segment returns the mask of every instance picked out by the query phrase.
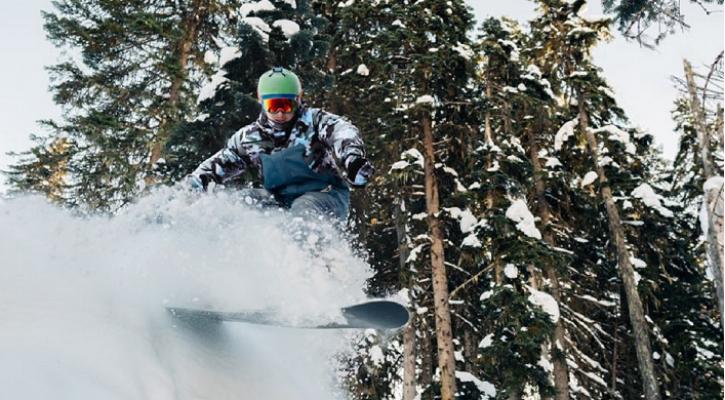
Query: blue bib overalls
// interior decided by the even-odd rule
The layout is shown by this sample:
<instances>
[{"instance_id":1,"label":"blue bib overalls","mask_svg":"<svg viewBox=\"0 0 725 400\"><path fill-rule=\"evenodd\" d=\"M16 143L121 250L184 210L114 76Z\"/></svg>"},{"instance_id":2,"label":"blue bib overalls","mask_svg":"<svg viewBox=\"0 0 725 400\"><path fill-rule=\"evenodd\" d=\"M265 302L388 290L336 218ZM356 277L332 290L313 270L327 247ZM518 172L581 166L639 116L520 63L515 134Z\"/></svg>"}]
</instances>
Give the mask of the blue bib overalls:
<instances>
[{"instance_id":1,"label":"blue bib overalls","mask_svg":"<svg viewBox=\"0 0 725 400\"><path fill-rule=\"evenodd\" d=\"M260 158L262 162L263 186L283 208L289 208L292 213L298 215L331 215L343 221L347 219L349 204L349 189L347 185L341 178L330 173L317 173L309 167L305 157L305 145L299 144L271 154L261 154Z\"/></svg>"}]
</instances>

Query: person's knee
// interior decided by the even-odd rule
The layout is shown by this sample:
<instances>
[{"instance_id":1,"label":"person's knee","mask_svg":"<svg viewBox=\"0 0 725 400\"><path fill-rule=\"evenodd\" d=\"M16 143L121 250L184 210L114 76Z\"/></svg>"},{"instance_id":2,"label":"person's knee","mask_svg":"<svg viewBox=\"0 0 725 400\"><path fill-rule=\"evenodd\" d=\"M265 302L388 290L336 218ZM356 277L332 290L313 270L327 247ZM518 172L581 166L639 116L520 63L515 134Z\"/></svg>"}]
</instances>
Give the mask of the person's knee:
<instances>
[{"instance_id":1,"label":"person's knee","mask_svg":"<svg viewBox=\"0 0 725 400\"><path fill-rule=\"evenodd\" d=\"M319 193L307 193L294 201L290 209L293 214L305 217L334 217L340 219L346 219L347 210L344 204L327 194Z\"/></svg>"},{"instance_id":2,"label":"person's knee","mask_svg":"<svg viewBox=\"0 0 725 400\"><path fill-rule=\"evenodd\" d=\"M324 215L325 213L325 207L322 206L319 201L316 201L312 196L304 195L299 198L295 200L292 204L290 208L290 212L295 215L304 217Z\"/></svg>"}]
</instances>

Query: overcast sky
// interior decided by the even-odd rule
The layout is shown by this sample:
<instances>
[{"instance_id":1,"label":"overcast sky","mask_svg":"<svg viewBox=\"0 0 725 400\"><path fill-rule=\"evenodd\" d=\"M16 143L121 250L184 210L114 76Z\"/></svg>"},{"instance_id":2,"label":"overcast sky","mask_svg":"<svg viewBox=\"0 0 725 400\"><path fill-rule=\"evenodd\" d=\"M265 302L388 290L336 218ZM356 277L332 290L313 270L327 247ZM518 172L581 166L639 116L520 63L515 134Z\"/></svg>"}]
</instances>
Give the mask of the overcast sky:
<instances>
[{"instance_id":1,"label":"overcast sky","mask_svg":"<svg viewBox=\"0 0 725 400\"><path fill-rule=\"evenodd\" d=\"M0 53L2 57L0 68L0 169L6 169L11 158L6 156L6 152L27 150L30 146L29 134L42 132L37 127L36 121L41 119L56 118L61 115L48 92L49 81L44 66L53 64L57 58L58 52L46 39L42 28L41 9L49 9L51 0L34 0L6 1L0 4ZM4 177L0 176L0 194L2 188Z\"/></svg>"},{"instance_id":2,"label":"overcast sky","mask_svg":"<svg viewBox=\"0 0 725 400\"><path fill-rule=\"evenodd\" d=\"M687 58L696 66L709 65L723 48L723 17L722 8L708 16L699 7L691 5L689 1L681 1L685 16L692 29L670 36L655 50L641 48L636 44L619 38L596 49L593 60L604 69L604 74L615 91L619 103L634 124L655 135L657 145L662 146L665 156L672 158L676 150L677 138L674 133L670 113L676 93L670 79L671 75L682 75L682 59ZM0 169L5 169L11 160L5 152L27 150L31 144L28 138L31 133L42 133L35 121L43 119L58 118L62 112L53 104L48 88L49 80L44 67L55 63L59 53L45 38L40 11L51 9L50 0L25 0L21 1L3 1L0 7L0 51L3 61L0 65L0 122ZM533 2L526 0L468 0L479 22L489 16L508 16L524 22L535 15ZM597 16L602 14L600 0L591 0L586 15ZM0 193L2 193L2 180L0 176Z\"/></svg>"}]
</instances>

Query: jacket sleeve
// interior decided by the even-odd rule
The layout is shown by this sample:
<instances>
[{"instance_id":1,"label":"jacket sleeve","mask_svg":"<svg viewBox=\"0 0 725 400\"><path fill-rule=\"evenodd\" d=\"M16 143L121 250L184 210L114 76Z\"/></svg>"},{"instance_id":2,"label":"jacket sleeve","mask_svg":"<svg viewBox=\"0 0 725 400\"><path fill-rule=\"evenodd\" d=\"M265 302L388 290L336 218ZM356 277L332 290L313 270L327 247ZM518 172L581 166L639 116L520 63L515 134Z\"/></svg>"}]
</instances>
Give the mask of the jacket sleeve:
<instances>
[{"instance_id":1,"label":"jacket sleeve","mask_svg":"<svg viewBox=\"0 0 725 400\"><path fill-rule=\"evenodd\" d=\"M347 119L325 111L319 110L315 119L317 130L321 140L331 149L334 151L335 158L345 167L353 160L357 158L364 158L366 154L364 144L357 128Z\"/></svg>"},{"instance_id":2,"label":"jacket sleeve","mask_svg":"<svg viewBox=\"0 0 725 400\"><path fill-rule=\"evenodd\" d=\"M244 173L250 163L250 160L244 147L243 140L245 133L245 128L242 128L233 135L227 142L225 147L201 163L192 174L201 177L206 177L218 184L226 182L239 176Z\"/></svg>"}]
</instances>

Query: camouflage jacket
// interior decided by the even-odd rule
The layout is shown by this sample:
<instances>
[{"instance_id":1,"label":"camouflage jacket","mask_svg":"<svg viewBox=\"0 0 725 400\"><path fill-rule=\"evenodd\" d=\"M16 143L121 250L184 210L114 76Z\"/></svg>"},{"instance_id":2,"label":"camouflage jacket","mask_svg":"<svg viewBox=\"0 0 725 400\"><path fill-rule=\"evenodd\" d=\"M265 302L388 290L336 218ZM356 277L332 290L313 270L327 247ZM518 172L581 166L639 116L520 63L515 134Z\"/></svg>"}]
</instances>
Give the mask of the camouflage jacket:
<instances>
[{"instance_id":1,"label":"camouflage jacket","mask_svg":"<svg viewBox=\"0 0 725 400\"><path fill-rule=\"evenodd\" d=\"M193 174L201 177L203 175L217 183L223 183L238 177L249 170L255 171L261 181L264 173L260 156L264 154L272 154L294 146L301 145L305 146L304 155L307 165L316 173L345 178L344 168L357 157L365 157L364 145L357 128L346 119L319 109L305 107L301 107L291 128L284 130L275 129L263 111L255 122L241 128L229 139L225 147L199 165Z\"/></svg>"}]
</instances>

